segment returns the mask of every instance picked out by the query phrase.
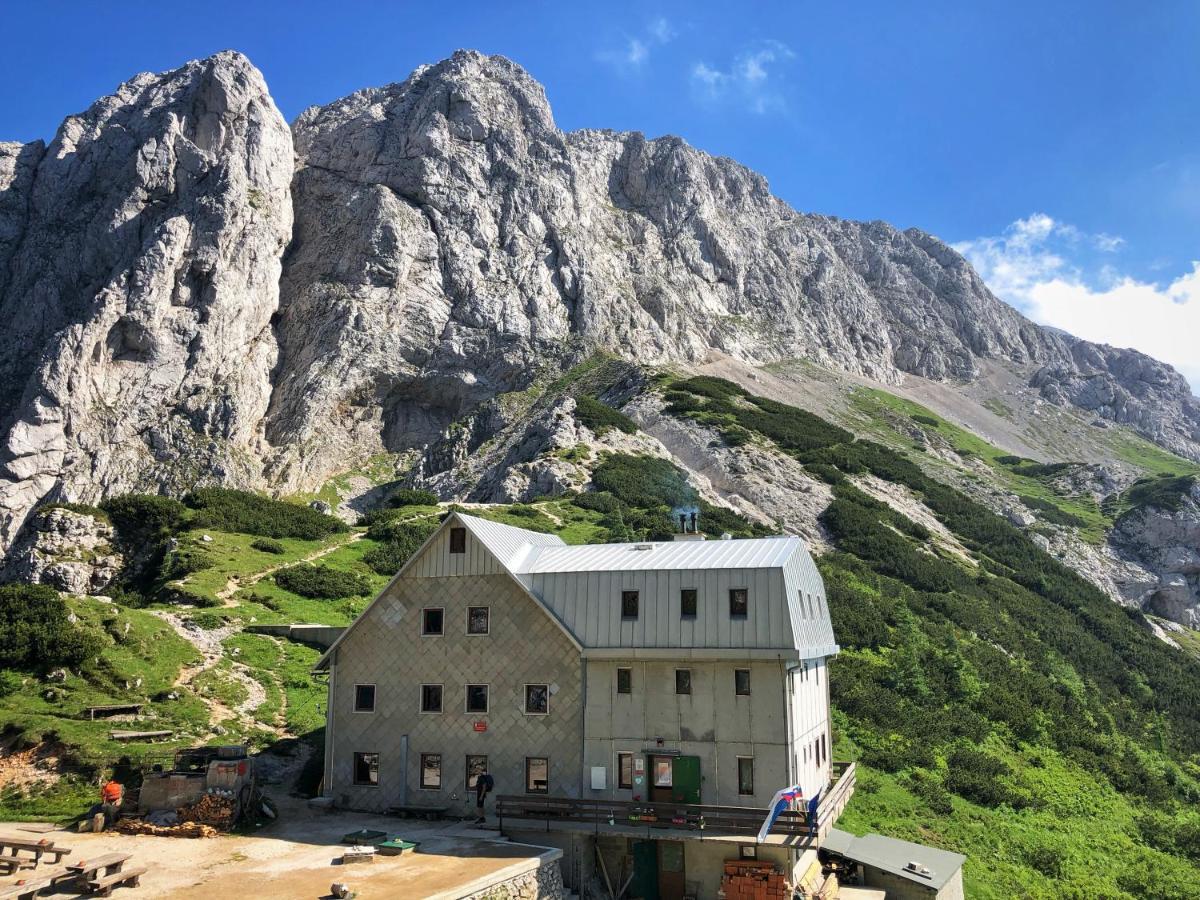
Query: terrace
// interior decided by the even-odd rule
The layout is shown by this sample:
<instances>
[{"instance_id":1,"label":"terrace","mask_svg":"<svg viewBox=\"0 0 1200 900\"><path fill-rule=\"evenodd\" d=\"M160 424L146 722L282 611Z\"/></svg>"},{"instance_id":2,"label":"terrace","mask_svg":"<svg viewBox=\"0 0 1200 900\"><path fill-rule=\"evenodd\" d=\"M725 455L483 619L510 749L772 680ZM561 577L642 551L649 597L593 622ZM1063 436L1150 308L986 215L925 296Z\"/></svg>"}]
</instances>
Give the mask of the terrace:
<instances>
[{"instance_id":1,"label":"terrace","mask_svg":"<svg viewBox=\"0 0 1200 900\"><path fill-rule=\"evenodd\" d=\"M507 828L527 830L540 825L547 831L574 831L658 839L744 842L757 836L769 810L762 808L603 799L581 799L519 795L500 795L496 805L501 832ZM833 781L819 802L815 817L811 820L806 812L785 811L779 815L764 843L801 848L822 843L853 794L856 776L855 763L833 762Z\"/></svg>"}]
</instances>

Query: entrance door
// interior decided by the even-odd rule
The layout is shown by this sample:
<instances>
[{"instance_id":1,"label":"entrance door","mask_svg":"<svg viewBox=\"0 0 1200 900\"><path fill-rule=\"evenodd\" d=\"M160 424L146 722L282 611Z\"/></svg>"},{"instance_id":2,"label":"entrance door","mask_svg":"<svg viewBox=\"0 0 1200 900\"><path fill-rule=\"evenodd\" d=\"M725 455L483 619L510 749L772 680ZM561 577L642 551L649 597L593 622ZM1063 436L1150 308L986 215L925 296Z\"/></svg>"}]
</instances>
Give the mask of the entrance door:
<instances>
[{"instance_id":1,"label":"entrance door","mask_svg":"<svg viewBox=\"0 0 1200 900\"><path fill-rule=\"evenodd\" d=\"M696 804L701 803L701 787L700 758L693 756L680 756L674 758L672 772L672 800L679 803Z\"/></svg>"},{"instance_id":2,"label":"entrance door","mask_svg":"<svg viewBox=\"0 0 1200 900\"><path fill-rule=\"evenodd\" d=\"M673 798L672 793L675 756L666 756L650 755L648 759L649 777L649 789L648 796L651 802L670 802Z\"/></svg>"},{"instance_id":3,"label":"entrance door","mask_svg":"<svg viewBox=\"0 0 1200 900\"><path fill-rule=\"evenodd\" d=\"M658 841L658 886L659 900L682 900L685 892L684 847L683 842L673 841Z\"/></svg>"},{"instance_id":4,"label":"entrance door","mask_svg":"<svg viewBox=\"0 0 1200 900\"><path fill-rule=\"evenodd\" d=\"M656 841L633 841L632 845L633 867L633 879L630 885L631 896L644 898L644 900L659 900L658 883L658 865Z\"/></svg>"}]
</instances>

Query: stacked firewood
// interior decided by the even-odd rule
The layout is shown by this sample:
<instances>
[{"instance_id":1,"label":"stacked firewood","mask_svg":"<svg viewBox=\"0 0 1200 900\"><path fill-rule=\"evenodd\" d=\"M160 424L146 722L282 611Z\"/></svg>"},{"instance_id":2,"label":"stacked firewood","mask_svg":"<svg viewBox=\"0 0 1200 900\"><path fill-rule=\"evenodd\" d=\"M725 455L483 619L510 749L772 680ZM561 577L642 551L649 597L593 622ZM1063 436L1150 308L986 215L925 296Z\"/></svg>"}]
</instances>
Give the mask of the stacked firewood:
<instances>
[{"instance_id":1,"label":"stacked firewood","mask_svg":"<svg viewBox=\"0 0 1200 900\"><path fill-rule=\"evenodd\" d=\"M221 834L219 830L209 825L190 821L168 826L159 826L146 822L130 819L123 819L116 822L115 829L122 834L137 835L142 834L160 836L191 838L206 838L215 837Z\"/></svg>"},{"instance_id":2,"label":"stacked firewood","mask_svg":"<svg viewBox=\"0 0 1200 900\"><path fill-rule=\"evenodd\" d=\"M198 823L228 829L234 824L237 812L237 805L235 797L214 793L206 793L193 803L177 807L178 821L186 823Z\"/></svg>"}]
</instances>

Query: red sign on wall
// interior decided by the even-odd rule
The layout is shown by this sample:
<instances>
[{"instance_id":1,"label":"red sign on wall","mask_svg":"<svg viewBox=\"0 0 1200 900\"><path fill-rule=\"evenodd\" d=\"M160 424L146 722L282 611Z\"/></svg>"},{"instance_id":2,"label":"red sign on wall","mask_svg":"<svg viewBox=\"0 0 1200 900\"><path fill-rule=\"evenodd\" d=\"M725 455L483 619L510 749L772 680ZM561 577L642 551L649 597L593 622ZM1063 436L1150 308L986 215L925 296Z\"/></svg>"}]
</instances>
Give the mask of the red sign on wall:
<instances>
[{"instance_id":1,"label":"red sign on wall","mask_svg":"<svg viewBox=\"0 0 1200 900\"><path fill-rule=\"evenodd\" d=\"M476 721L473 726L475 732L486 732L487 728L487 723L484 721Z\"/></svg>"}]
</instances>

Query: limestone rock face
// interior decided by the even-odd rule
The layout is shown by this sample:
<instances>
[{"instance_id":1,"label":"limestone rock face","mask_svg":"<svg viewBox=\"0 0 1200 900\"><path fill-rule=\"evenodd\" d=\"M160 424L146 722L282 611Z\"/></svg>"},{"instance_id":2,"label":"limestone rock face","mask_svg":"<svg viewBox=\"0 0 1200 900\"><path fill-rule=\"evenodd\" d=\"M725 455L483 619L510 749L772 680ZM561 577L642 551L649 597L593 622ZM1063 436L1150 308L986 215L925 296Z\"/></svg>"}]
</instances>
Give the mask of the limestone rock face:
<instances>
[{"instance_id":1,"label":"limestone rock face","mask_svg":"<svg viewBox=\"0 0 1200 900\"><path fill-rule=\"evenodd\" d=\"M1200 629L1200 480L1197 480L1182 498L1178 509L1170 510L1152 506L1141 509L1121 518L1109 538L1109 545L1124 559L1136 565L1146 575L1120 585L1126 597L1149 611L1182 624Z\"/></svg>"},{"instance_id":2,"label":"limestone rock face","mask_svg":"<svg viewBox=\"0 0 1200 900\"><path fill-rule=\"evenodd\" d=\"M17 544L13 547L3 573L4 579L44 584L75 594L94 594L104 589L119 573L124 562L122 555L113 549L114 535L112 526L106 521L86 513L58 507L34 515Z\"/></svg>"},{"instance_id":3,"label":"limestone rock face","mask_svg":"<svg viewBox=\"0 0 1200 900\"><path fill-rule=\"evenodd\" d=\"M0 547L9 543L33 506L44 497L89 500L129 489L184 489L199 479L247 484L258 477L258 448L277 350L269 322L277 307L279 259L291 233L290 180L293 166L289 130L270 98L260 73L240 54L226 52L161 75L140 74L80 114L67 118L49 147L4 145L0 152L0 264L0 417Z\"/></svg>"}]
</instances>

